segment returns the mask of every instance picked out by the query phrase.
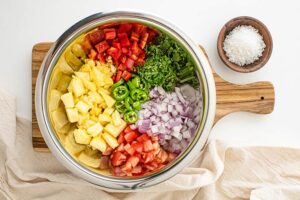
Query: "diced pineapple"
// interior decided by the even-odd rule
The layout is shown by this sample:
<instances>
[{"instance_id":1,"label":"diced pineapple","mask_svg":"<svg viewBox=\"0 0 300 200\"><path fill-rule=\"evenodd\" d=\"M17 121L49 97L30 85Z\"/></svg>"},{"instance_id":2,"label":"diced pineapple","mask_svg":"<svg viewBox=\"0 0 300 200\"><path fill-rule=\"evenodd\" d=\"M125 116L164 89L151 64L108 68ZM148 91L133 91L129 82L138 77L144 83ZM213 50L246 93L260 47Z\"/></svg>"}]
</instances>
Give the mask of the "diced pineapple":
<instances>
[{"instance_id":1,"label":"diced pineapple","mask_svg":"<svg viewBox=\"0 0 300 200\"><path fill-rule=\"evenodd\" d=\"M100 91L100 93L102 96L108 108L109 107L110 108L111 107L115 104L115 100L110 96L102 91Z\"/></svg>"},{"instance_id":2,"label":"diced pineapple","mask_svg":"<svg viewBox=\"0 0 300 200\"><path fill-rule=\"evenodd\" d=\"M95 168L99 168L101 160L100 162L100 155L99 157L93 156L94 157L86 155L83 151L78 157L78 160L82 163L90 167Z\"/></svg>"},{"instance_id":3,"label":"diced pineapple","mask_svg":"<svg viewBox=\"0 0 300 200\"><path fill-rule=\"evenodd\" d=\"M93 103L89 100L88 96L84 95L80 98L84 103L86 103L91 109L93 107Z\"/></svg>"},{"instance_id":4,"label":"diced pineapple","mask_svg":"<svg viewBox=\"0 0 300 200\"><path fill-rule=\"evenodd\" d=\"M111 77L106 75L104 78L104 81L106 85L111 86L114 84L114 83Z\"/></svg>"},{"instance_id":5,"label":"diced pineapple","mask_svg":"<svg viewBox=\"0 0 300 200\"><path fill-rule=\"evenodd\" d=\"M94 121L98 121L98 118L96 116L92 115L91 114L90 119Z\"/></svg>"},{"instance_id":6,"label":"diced pineapple","mask_svg":"<svg viewBox=\"0 0 300 200\"><path fill-rule=\"evenodd\" d=\"M104 101L104 100L99 93L98 93L94 91L90 91L89 93L88 91L88 99L90 102L99 104L100 103L103 101Z\"/></svg>"},{"instance_id":7,"label":"diced pineapple","mask_svg":"<svg viewBox=\"0 0 300 200\"><path fill-rule=\"evenodd\" d=\"M52 111L57 109L59 105L61 96L62 94L61 92L55 89L52 89L50 93L49 104L49 111Z\"/></svg>"},{"instance_id":8,"label":"diced pineapple","mask_svg":"<svg viewBox=\"0 0 300 200\"><path fill-rule=\"evenodd\" d=\"M112 115L112 121L113 125L118 127L119 126L121 125L122 121L120 114L117 110L115 110Z\"/></svg>"},{"instance_id":9,"label":"diced pineapple","mask_svg":"<svg viewBox=\"0 0 300 200\"><path fill-rule=\"evenodd\" d=\"M73 96L71 92L68 92L61 96L61 100L62 100L66 108L73 108L74 106L74 101Z\"/></svg>"},{"instance_id":10,"label":"diced pineapple","mask_svg":"<svg viewBox=\"0 0 300 200\"><path fill-rule=\"evenodd\" d=\"M75 141L79 144L89 144L91 141L92 137L89 135L88 135L86 131L82 129L75 129L74 131L74 135Z\"/></svg>"},{"instance_id":11,"label":"diced pineapple","mask_svg":"<svg viewBox=\"0 0 300 200\"><path fill-rule=\"evenodd\" d=\"M86 145L77 144L74 137L73 131L70 131L65 139L64 145L66 149L70 154L75 156L77 154L85 149Z\"/></svg>"},{"instance_id":12,"label":"diced pineapple","mask_svg":"<svg viewBox=\"0 0 300 200\"><path fill-rule=\"evenodd\" d=\"M68 89L69 92L73 92L75 96L75 97L79 97L85 93L85 91L84 86L82 82L78 77L74 76L73 77L68 88Z\"/></svg>"},{"instance_id":13,"label":"diced pineapple","mask_svg":"<svg viewBox=\"0 0 300 200\"><path fill-rule=\"evenodd\" d=\"M79 114L79 119L77 123L79 124L77 125L82 125L85 121L89 119L89 114L88 113L83 115L81 114Z\"/></svg>"},{"instance_id":14,"label":"diced pineapple","mask_svg":"<svg viewBox=\"0 0 300 200\"><path fill-rule=\"evenodd\" d=\"M95 106L91 109L90 114L95 116L99 116L100 112L101 114L102 109L96 106Z\"/></svg>"},{"instance_id":15,"label":"diced pineapple","mask_svg":"<svg viewBox=\"0 0 300 200\"><path fill-rule=\"evenodd\" d=\"M102 94L101 93L101 92L106 93L104 94L110 95L111 93L109 90L102 87L99 87L98 89L98 93Z\"/></svg>"},{"instance_id":16,"label":"diced pineapple","mask_svg":"<svg viewBox=\"0 0 300 200\"><path fill-rule=\"evenodd\" d=\"M80 79L83 81L86 80L86 81L90 81L90 76L88 72L75 72L75 75Z\"/></svg>"},{"instance_id":17,"label":"diced pineapple","mask_svg":"<svg viewBox=\"0 0 300 200\"><path fill-rule=\"evenodd\" d=\"M83 125L83 127L87 129L96 123L96 121L89 119L85 121Z\"/></svg>"},{"instance_id":18,"label":"diced pineapple","mask_svg":"<svg viewBox=\"0 0 300 200\"><path fill-rule=\"evenodd\" d=\"M105 131L111 134L112 136L117 137L123 130L126 126L126 122L125 121L121 119L121 124L119 126L115 126L111 123L107 124L104 129L104 131Z\"/></svg>"},{"instance_id":19,"label":"diced pineapple","mask_svg":"<svg viewBox=\"0 0 300 200\"><path fill-rule=\"evenodd\" d=\"M99 123L95 123L94 125L90 126L87 130L88 134L93 135L91 136L95 137L101 133L103 129L103 126Z\"/></svg>"},{"instance_id":20,"label":"diced pineapple","mask_svg":"<svg viewBox=\"0 0 300 200\"><path fill-rule=\"evenodd\" d=\"M101 136L96 136L98 137L93 138L91 142L90 141L90 145L94 148L97 149L102 152L106 152L105 151L107 147L107 144L106 143L102 138Z\"/></svg>"},{"instance_id":21,"label":"diced pineapple","mask_svg":"<svg viewBox=\"0 0 300 200\"><path fill-rule=\"evenodd\" d=\"M105 113L101 114L100 114L98 118L99 122L103 125L107 125L106 124L111 122L111 118L109 114Z\"/></svg>"},{"instance_id":22,"label":"diced pineapple","mask_svg":"<svg viewBox=\"0 0 300 200\"><path fill-rule=\"evenodd\" d=\"M91 66L88 64L84 64L80 69L79 71L84 72L90 72L91 70Z\"/></svg>"},{"instance_id":23,"label":"diced pineapple","mask_svg":"<svg viewBox=\"0 0 300 200\"><path fill-rule=\"evenodd\" d=\"M62 127L68 123L68 120L65 112L63 108L58 108L58 109L54 111L51 113L52 115L53 122L55 127L58 129L62 128Z\"/></svg>"},{"instance_id":24,"label":"diced pineapple","mask_svg":"<svg viewBox=\"0 0 300 200\"><path fill-rule=\"evenodd\" d=\"M94 81L96 83L97 87L100 87L105 85L104 80L104 74L95 67L92 67L91 73L91 77L92 81Z\"/></svg>"},{"instance_id":25,"label":"diced pineapple","mask_svg":"<svg viewBox=\"0 0 300 200\"><path fill-rule=\"evenodd\" d=\"M76 105L76 107L80 113L85 114L89 111L90 107L90 106L82 101L79 101Z\"/></svg>"},{"instance_id":26,"label":"diced pineapple","mask_svg":"<svg viewBox=\"0 0 300 200\"><path fill-rule=\"evenodd\" d=\"M68 65L64 57L61 57L59 61L58 62L59 69L64 73L69 75L74 73L73 69Z\"/></svg>"},{"instance_id":27,"label":"diced pineapple","mask_svg":"<svg viewBox=\"0 0 300 200\"><path fill-rule=\"evenodd\" d=\"M103 113L104 114L112 115L113 111L114 113L114 108L106 108Z\"/></svg>"},{"instance_id":28,"label":"diced pineapple","mask_svg":"<svg viewBox=\"0 0 300 200\"><path fill-rule=\"evenodd\" d=\"M114 149L115 148L118 146L119 146L119 144L117 140L115 139L117 138L115 138L108 133L103 133L102 136L103 138L107 143L110 147Z\"/></svg>"},{"instance_id":29,"label":"diced pineapple","mask_svg":"<svg viewBox=\"0 0 300 200\"><path fill-rule=\"evenodd\" d=\"M96 92L97 88L96 89L96 84L90 81L84 80L83 82L85 87L89 90L92 91Z\"/></svg>"},{"instance_id":30,"label":"diced pineapple","mask_svg":"<svg viewBox=\"0 0 300 200\"><path fill-rule=\"evenodd\" d=\"M58 82L57 88L58 90L64 93L67 92L67 87L68 89L69 84L71 81L71 77L67 75L63 74L60 79L59 84Z\"/></svg>"},{"instance_id":31,"label":"diced pineapple","mask_svg":"<svg viewBox=\"0 0 300 200\"><path fill-rule=\"evenodd\" d=\"M66 108L66 111L68 119L71 123L77 122L79 120L79 116L77 108Z\"/></svg>"}]
</instances>

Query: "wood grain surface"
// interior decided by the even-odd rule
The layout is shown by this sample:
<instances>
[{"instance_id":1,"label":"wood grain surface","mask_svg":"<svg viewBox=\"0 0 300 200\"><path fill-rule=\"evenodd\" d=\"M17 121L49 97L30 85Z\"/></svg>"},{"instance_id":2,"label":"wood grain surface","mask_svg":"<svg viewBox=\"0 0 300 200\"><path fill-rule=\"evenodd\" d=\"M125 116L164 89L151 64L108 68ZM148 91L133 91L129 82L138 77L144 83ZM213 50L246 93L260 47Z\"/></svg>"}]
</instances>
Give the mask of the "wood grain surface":
<instances>
[{"instance_id":1,"label":"wood grain surface","mask_svg":"<svg viewBox=\"0 0 300 200\"><path fill-rule=\"evenodd\" d=\"M217 101L216 114L214 124L218 121L223 117L230 113L242 111L255 113L260 114L268 114L273 111L275 98L273 85L269 82L258 82L245 85L238 85L230 83L224 80L213 71L213 73L216 85ZM39 130L35 112L35 105L34 101L35 91L35 84L39 69L44 58L52 43L39 43L34 46L32 52L32 141L33 147L36 151L43 152L50 152ZM200 47L205 52L204 48Z\"/></svg>"}]
</instances>

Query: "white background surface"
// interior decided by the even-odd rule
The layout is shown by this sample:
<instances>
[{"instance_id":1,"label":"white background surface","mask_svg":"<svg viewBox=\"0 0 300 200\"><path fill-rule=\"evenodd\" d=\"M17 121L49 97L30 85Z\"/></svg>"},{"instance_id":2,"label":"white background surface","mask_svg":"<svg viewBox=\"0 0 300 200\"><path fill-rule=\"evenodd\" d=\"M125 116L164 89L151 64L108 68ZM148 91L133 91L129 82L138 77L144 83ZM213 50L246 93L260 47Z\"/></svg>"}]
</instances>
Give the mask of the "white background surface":
<instances>
[{"instance_id":1,"label":"white background surface","mask_svg":"<svg viewBox=\"0 0 300 200\"><path fill-rule=\"evenodd\" d=\"M273 0L208 0L204 1L198 0L190 1L142 0L121 0L115 1L111 0L75 1L57 0L45 1L23 0L0 0L0 56L1 60L0 73L0 87L17 96L18 115L31 120L31 49L34 44L43 41L54 41L68 28L79 20L94 13L105 10L122 9L139 9L159 15L179 27L195 41L205 47L215 70L226 80L239 84L265 80L272 81L276 91L276 103L274 112L269 115L260 115L245 113L238 113L232 114L219 121L212 131L211 138L219 138L233 141L237 144L274 145L300 147L300 131L299 127L300 121L299 113L300 91L300 67L299 63L300 51L300 5L298 0L284 0L279 1ZM245 74L236 73L225 67L218 56L216 48L217 37L220 29L230 19L242 15L247 15L257 18L266 24L272 35L274 44L272 57L264 68L255 73Z\"/></svg>"}]
</instances>

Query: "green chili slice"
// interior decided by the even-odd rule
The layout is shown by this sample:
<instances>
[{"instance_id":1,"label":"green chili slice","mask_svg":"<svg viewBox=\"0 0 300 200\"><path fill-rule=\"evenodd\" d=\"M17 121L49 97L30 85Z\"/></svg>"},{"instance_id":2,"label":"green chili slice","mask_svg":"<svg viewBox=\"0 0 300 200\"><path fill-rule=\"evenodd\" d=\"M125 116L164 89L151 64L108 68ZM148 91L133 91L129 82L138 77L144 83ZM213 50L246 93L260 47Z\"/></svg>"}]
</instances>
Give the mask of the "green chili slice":
<instances>
[{"instance_id":1,"label":"green chili slice","mask_svg":"<svg viewBox=\"0 0 300 200\"><path fill-rule=\"evenodd\" d=\"M129 94L129 92L126 86L121 85L121 86L116 87L113 91L113 97L118 101L125 99Z\"/></svg>"},{"instance_id":2,"label":"green chili slice","mask_svg":"<svg viewBox=\"0 0 300 200\"><path fill-rule=\"evenodd\" d=\"M125 81L122 79L120 79L117 83L113 84L112 87L113 89L117 87L122 85L122 83L123 85Z\"/></svg>"},{"instance_id":3,"label":"green chili slice","mask_svg":"<svg viewBox=\"0 0 300 200\"><path fill-rule=\"evenodd\" d=\"M142 91L141 90L138 94L137 92L137 99L136 100L143 103L144 101L145 103L148 99L148 94L146 92Z\"/></svg>"},{"instance_id":4,"label":"green chili slice","mask_svg":"<svg viewBox=\"0 0 300 200\"><path fill-rule=\"evenodd\" d=\"M124 120L129 123L134 123L138 120L138 116L137 112L133 111L127 111L124 115Z\"/></svg>"},{"instance_id":5,"label":"green chili slice","mask_svg":"<svg viewBox=\"0 0 300 200\"><path fill-rule=\"evenodd\" d=\"M133 81L128 80L130 81L127 81L127 86L128 86L130 90L135 90L136 88L132 82Z\"/></svg>"},{"instance_id":6,"label":"green chili slice","mask_svg":"<svg viewBox=\"0 0 300 200\"><path fill-rule=\"evenodd\" d=\"M128 112L129 111L134 109L132 107L133 103L133 102L131 98L130 97L126 97L124 101L125 102L125 106Z\"/></svg>"},{"instance_id":7,"label":"green chili slice","mask_svg":"<svg viewBox=\"0 0 300 200\"><path fill-rule=\"evenodd\" d=\"M139 88L141 83L141 81L139 77L138 76L134 77L131 81L131 82L135 88Z\"/></svg>"},{"instance_id":8,"label":"green chili slice","mask_svg":"<svg viewBox=\"0 0 300 200\"><path fill-rule=\"evenodd\" d=\"M126 110L125 101L123 100L121 101L117 101L115 105L115 108L118 112L122 113L126 112L127 108Z\"/></svg>"},{"instance_id":9,"label":"green chili slice","mask_svg":"<svg viewBox=\"0 0 300 200\"><path fill-rule=\"evenodd\" d=\"M132 107L136 110L140 110L141 108L141 102L137 101L135 101L134 103L133 101Z\"/></svg>"}]
</instances>

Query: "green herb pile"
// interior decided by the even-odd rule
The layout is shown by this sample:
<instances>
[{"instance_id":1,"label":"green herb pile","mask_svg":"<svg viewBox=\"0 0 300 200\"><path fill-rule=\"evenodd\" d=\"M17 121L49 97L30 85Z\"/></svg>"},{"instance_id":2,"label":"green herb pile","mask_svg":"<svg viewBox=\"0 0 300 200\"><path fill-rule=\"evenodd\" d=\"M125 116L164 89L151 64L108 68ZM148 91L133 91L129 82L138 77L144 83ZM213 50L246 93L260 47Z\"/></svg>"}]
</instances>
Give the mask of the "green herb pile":
<instances>
[{"instance_id":1,"label":"green herb pile","mask_svg":"<svg viewBox=\"0 0 300 200\"><path fill-rule=\"evenodd\" d=\"M150 88L154 86L161 86L167 91L173 91L177 83L184 84L182 83L187 83L197 88L198 82L195 72L194 65L190 58L188 54L175 40L164 34L160 34L154 42L146 47L146 51L147 57L145 64L142 66L138 67L138 73L142 80L142 82Z\"/></svg>"}]
</instances>

